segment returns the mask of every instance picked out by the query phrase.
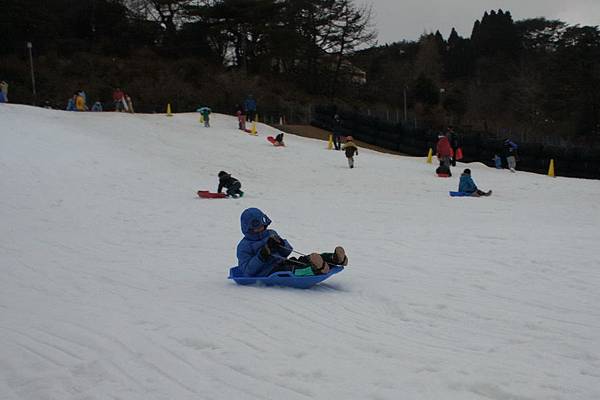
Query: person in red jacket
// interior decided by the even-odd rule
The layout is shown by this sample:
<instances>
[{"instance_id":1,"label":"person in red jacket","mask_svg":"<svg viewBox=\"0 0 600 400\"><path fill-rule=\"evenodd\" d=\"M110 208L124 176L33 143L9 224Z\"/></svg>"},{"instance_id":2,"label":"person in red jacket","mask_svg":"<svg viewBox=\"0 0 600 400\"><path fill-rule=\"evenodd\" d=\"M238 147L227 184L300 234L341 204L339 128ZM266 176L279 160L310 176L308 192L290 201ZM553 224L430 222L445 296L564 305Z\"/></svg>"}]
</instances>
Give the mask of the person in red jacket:
<instances>
[{"instance_id":1,"label":"person in red jacket","mask_svg":"<svg viewBox=\"0 0 600 400\"><path fill-rule=\"evenodd\" d=\"M123 101L125 96L124 92L119 88L116 88L113 93L113 99L115 106L115 111L119 112L124 111L124 105Z\"/></svg>"},{"instance_id":2,"label":"person in red jacket","mask_svg":"<svg viewBox=\"0 0 600 400\"><path fill-rule=\"evenodd\" d=\"M436 154L438 159L440 163L440 168L446 170L447 170L450 175L450 166L452 154L452 149L449 141L447 137L442 134L438 134L438 140L436 148Z\"/></svg>"}]
</instances>

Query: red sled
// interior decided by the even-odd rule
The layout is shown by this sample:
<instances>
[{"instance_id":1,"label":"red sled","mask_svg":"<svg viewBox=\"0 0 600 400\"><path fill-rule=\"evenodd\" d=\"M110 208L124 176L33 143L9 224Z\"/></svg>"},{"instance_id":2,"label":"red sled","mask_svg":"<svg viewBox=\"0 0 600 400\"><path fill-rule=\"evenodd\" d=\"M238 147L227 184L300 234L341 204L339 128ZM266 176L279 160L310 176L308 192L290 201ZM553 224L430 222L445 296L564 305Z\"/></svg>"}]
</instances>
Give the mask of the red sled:
<instances>
[{"instance_id":1,"label":"red sled","mask_svg":"<svg viewBox=\"0 0 600 400\"><path fill-rule=\"evenodd\" d=\"M285 146L285 144L277 142L273 136L268 136L267 139L269 142L275 146Z\"/></svg>"},{"instance_id":2,"label":"red sled","mask_svg":"<svg viewBox=\"0 0 600 400\"><path fill-rule=\"evenodd\" d=\"M228 196L224 193L217 193L203 190L199 190L197 193L199 197L204 198L225 198Z\"/></svg>"},{"instance_id":3,"label":"red sled","mask_svg":"<svg viewBox=\"0 0 600 400\"><path fill-rule=\"evenodd\" d=\"M446 173L438 173L437 176L442 178L446 178L450 177L450 175Z\"/></svg>"}]
</instances>

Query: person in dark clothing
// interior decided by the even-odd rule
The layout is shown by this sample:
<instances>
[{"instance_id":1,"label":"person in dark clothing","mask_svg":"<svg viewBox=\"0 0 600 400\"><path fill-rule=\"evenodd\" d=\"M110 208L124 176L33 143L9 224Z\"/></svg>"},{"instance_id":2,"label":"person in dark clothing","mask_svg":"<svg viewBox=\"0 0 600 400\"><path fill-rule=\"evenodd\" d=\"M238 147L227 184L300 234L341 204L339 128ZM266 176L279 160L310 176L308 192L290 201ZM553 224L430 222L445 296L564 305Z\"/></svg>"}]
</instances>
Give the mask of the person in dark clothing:
<instances>
[{"instance_id":1,"label":"person in dark clothing","mask_svg":"<svg viewBox=\"0 0 600 400\"><path fill-rule=\"evenodd\" d=\"M256 116L257 108L257 104L256 100L253 96L252 94L249 94L246 99L244 103L244 109L245 107L247 121L252 122L255 120Z\"/></svg>"},{"instance_id":2,"label":"person in dark clothing","mask_svg":"<svg viewBox=\"0 0 600 400\"><path fill-rule=\"evenodd\" d=\"M451 160L451 164L452 166L456 166L457 154L458 153L459 143L458 135L454 130L452 126L448 127L448 128L446 136L447 136L452 150Z\"/></svg>"},{"instance_id":3,"label":"person in dark clothing","mask_svg":"<svg viewBox=\"0 0 600 400\"><path fill-rule=\"evenodd\" d=\"M342 147L341 140L342 136L341 125L341 119L339 115L335 113L334 117L333 136L333 140L334 148L337 150L341 150L341 145Z\"/></svg>"},{"instance_id":4,"label":"person in dark clothing","mask_svg":"<svg viewBox=\"0 0 600 400\"><path fill-rule=\"evenodd\" d=\"M241 189L241 185L240 181L233 177L225 171L220 171L218 175L219 180L219 184L217 192L221 193L223 188L226 188L227 190L226 194L231 197L235 198L242 197L244 193Z\"/></svg>"},{"instance_id":5,"label":"person in dark clothing","mask_svg":"<svg viewBox=\"0 0 600 400\"><path fill-rule=\"evenodd\" d=\"M461 192L468 193L471 197L490 196L492 193L492 191L485 192L479 189L478 189L476 185L471 177L471 170L467 168L463 172L460 178L458 191Z\"/></svg>"},{"instance_id":6,"label":"person in dark clothing","mask_svg":"<svg viewBox=\"0 0 600 400\"><path fill-rule=\"evenodd\" d=\"M516 172L517 150L518 147L517 144L508 138L504 142L504 155L507 162L507 166L511 172Z\"/></svg>"},{"instance_id":7,"label":"person in dark clothing","mask_svg":"<svg viewBox=\"0 0 600 400\"><path fill-rule=\"evenodd\" d=\"M284 134L281 131L275 138L275 145L278 146L285 146L285 142L284 144L283 139Z\"/></svg>"}]
</instances>

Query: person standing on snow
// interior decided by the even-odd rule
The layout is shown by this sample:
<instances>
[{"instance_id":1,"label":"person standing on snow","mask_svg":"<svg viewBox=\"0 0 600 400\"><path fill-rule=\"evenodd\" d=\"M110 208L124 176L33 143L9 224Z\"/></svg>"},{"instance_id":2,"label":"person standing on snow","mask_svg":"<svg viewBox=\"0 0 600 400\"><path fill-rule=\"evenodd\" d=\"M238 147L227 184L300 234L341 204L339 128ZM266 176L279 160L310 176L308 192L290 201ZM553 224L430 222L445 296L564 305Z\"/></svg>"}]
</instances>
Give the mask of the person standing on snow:
<instances>
[{"instance_id":1,"label":"person standing on snow","mask_svg":"<svg viewBox=\"0 0 600 400\"><path fill-rule=\"evenodd\" d=\"M4 102L7 103L9 102L8 97L8 88L9 86L7 82L3 80L1 81L0 82L0 102Z\"/></svg>"},{"instance_id":2,"label":"person standing on snow","mask_svg":"<svg viewBox=\"0 0 600 400\"><path fill-rule=\"evenodd\" d=\"M202 116L204 123L204 127L210 127L210 123L209 123L211 111L212 110L208 107L204 107L200 108L200 113Z\"/></svg>"},{"instance_id":3,"label":"person standing on snow","mask_svg":"<svg viewBox=\"0 0 600 400\"><path fill-rule=\"evenodd\" d=\"M113 92L113 98L115 109L115 111L120 112L124 111L124 105L123 101L125 96L123 91L120 88L116 88Z\"/></svg>"},{"instance_id":4,"label":"person standing on snow","mask_svg":"<svg viewBox=\"0 0 600 400\"><path fill-rule=\"evenodd\" d=\"M452 126L449 126L447 130L447 136L452 150L451 159L451 164L452 166L456 166L457 156L458 152L458 148L460 147L458 135Z\"/></svg>"},{"instance_id":5,"label":"person standing on snow","mask_svg":"<svg viewBox=\"0 0 600 400\"><path fill-rule=\"evenodd\" d=\"M277 271L289 271L298 276L328 274L331 265L347 265L348 259L343 248L339 246L335 248L334 253L313 253L296 258L297 257L286 258L292 253L293 249L289 242L278 235L276 231L268 228L272 221L258 208L248 208L242 212L240 219L241 229L244 236L237 246L238 265L244 276L249 277L267 276Z\"/></svg>"},{"instance_id":6,"label":"person standing on snow","mask_svg":"<svg viewBox=\"0 0 600 400\"><path fill-rule=\"evenodd\" d=\"M243 107L237 105L236 115L238 119L238 128L243 131L247 130L246 129L246 116Z\"/></svg>"},{"instance_id":7,"label":"person standing on snow","mask_svg":"<svg viewBox=\"0 0 600 400\"><path fill-rule=\"evenodd\" d=\"M341 128L341 119L339 115L340 114L335 114L334 117L334 124L332 132L333 136L333 142L335 150L341 150L341 139L342 135Z\"/></svg>"},{"instance_id":8,"label":"person standing on snow","mask_svg":"<svg viewBox=\"0 0 600 400\"><path fill-rule=\"evenodd\" d=\"M518 148L517 144L513 142L509 137L504 142L504 152L508 167L511 172L516 172L516 164L517 148Z\"/></svg>"},{"instance_id":9,"label":"person standing on snow","mask_svg":"<svg viewBox=\"0 0 600 400\"><path fill-rule=\"evenodd\" d=\"M440 133L438 136L438 141L436 147L436 154L438 159L440 163L440 168L439 166L440 171L443 169L448 171L448 175L451 176L450 167L451 161L450 163L451 158L452 150L450 143L448 139L444 134Z\"/></svg>"},{"instance_id":10,"label":"person standing on snow","mask_svg":"<svg viewBox=\"0 0 600 400\"><path fill-rule=\"evenodd\" d=\"M247 121L252 122L255 120L256 116L257 107L257 103L252 94L249 94L246 99L244 103L244 108L245 106Z\"/></svg>"}]
</instances>

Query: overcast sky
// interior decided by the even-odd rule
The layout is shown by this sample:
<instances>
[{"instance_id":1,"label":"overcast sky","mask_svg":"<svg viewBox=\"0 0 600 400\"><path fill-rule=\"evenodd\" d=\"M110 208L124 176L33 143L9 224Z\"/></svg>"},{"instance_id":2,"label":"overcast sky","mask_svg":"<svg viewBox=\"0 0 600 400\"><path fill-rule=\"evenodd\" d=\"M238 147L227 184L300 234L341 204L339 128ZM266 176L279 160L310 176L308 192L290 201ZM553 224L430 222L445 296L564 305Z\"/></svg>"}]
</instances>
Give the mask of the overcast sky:
<instances>
[{"instance_id":1,"label":"overcast sky","mask_svg":"<svg viewBox=\"0 0 600 400\"><path fill-rule=\"evenodd\" d=\"M368 3L373 5L374 16L373 20L378 33L378 43L382 44L405 40L416 40L424 32L434 32L438 29L446 40L453 26L462 37L469 37L475 20L480 20L485 10L500 9L510 11L514 20L538 17L542 16L548 19L559 19L570 24L593 25L600 25L600 0L510 0L504 1L482 0L370 0L362 1L358 0L355 4Z\"/></svg>"}]
</instances>

